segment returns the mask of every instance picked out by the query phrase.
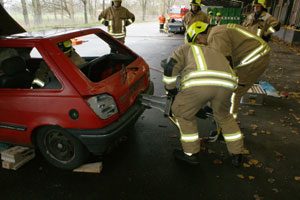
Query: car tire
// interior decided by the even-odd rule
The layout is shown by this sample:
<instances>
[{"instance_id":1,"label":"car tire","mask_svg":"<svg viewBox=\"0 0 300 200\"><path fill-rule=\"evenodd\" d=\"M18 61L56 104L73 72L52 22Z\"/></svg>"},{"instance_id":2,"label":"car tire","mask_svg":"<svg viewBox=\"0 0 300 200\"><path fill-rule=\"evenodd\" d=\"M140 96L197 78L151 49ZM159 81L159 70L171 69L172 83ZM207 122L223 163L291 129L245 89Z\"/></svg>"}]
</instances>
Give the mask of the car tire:
<instances>
[{"instance_id":1,"label":"car tire","mask_svg":"<svg viewBox=\"0 0 300 200\"><path fill-rule=\"evenodd\" d=\"M48 126L46 127L42 127L38 132L36 139L38 147L43 156L53 165L59 168L64 169L73 169L78 167L84 163L87 159L89 155L88 151L82 143L76 138L69 134L67 130L57 126Z\"/></svg>"}]
</instances>

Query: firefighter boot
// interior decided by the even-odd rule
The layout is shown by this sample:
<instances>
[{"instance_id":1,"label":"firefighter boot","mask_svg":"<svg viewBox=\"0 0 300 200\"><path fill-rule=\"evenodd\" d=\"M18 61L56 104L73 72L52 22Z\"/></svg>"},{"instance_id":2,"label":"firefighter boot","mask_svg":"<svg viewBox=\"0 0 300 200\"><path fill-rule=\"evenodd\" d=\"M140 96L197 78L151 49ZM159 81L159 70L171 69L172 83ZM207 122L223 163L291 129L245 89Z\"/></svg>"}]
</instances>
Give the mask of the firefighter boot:
<instances>
[{"instance_id":1,"label":"firefighter boot","mask_svg":"<svg viewBox=\"0 0 300 200\"><path fill-rule=\"evenodd\" d=\"M190 156L186 154L181 150L177 149L175 149L173 153L175 158L178 160L179 160L191 165L198 165L200 162L199 157L199 153L193 154Z\"/></svg>"},{"instance_id":2,"label":"firefighter boot","mask_svg":"<svg viewBox=\"0 0 300 200\"><path fill-rule=\"evenodd\" d=\"M244 158L242 154L233 154L231 158L232 158L231 162L232 160L232 165L236 167L239 167L243 164Z\"/></svg>"}]
</instances>

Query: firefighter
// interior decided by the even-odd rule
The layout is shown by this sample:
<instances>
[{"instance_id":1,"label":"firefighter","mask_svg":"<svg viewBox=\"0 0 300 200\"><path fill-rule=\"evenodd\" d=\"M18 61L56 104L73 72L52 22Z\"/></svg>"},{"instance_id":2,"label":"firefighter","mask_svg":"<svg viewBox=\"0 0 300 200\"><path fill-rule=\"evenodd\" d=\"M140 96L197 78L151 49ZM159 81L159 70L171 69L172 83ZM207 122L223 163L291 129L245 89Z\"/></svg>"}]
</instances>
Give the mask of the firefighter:
<instances>
[{"instance_id":1,"label":"firefighter","mask_svg":"<svg viewBox=\"0 0 300 200\"><path fill-rule=\"evenodd\" d=\"M225 139L229 153L232 155L232 164L236 166L240 165L242 161L243 145L243 136L233 116L229 113L230 107L230 99L233 92L237 86L237 77L231 68L227 59L220 53L212 48L206 46L207 31L209 24L202 22L194 22L187 31L186 37L187 43L179 47L166 62L162 64L164 71L163 81L168 92L168 95L176 95L172 107L172 112L174 116L176 124L180 130L182 150L174 149L174 154L175 158L190 164L199 164L200 140L197 127L197 120L196 116L197 112L209 102L214 110L214 118L223 130L223 135ZM178 91L177 86L180 81L180 87Z\"/></svg>"},{"instance_id":2,"label":"firefighter","mask_svg":"<svg viewBox=\"0 0 300 200\"><path fill-rule=\"evenodd\" d=\"M280 29L280 22L270 14L267 11L266 0L255 0L253 3L253 12L247 16L245 20L242 24L242 25L246 27L252 32L263 38L267 43L270 39L272 34Z\"/></svg>"},{"instance_id":3,"label":"firefighter","mask_svg":"<svg viewBox=\"0 0 300 200\"><path fill-rule=\"evenodd\" d=\"M55 76L49 68L47 64L43 61L42 61L39 66L35 73L35 77L32 83L35 87L44 87L47 83L51 81L51 79L55 79ZM72 45L72 41L70 40L66 40L66 41L58 43L58 46L64 53L78 68L82 68L86 62L85 61L84 59L79 56L79 55L75 50Z\"/></svg>"},{"instance_id":4,"label":"firefighter","mask_svg":"<svg viewBox=\"0 0 300 200\"><path fill-rule=\"evenodd\" d=\"M190 7L191 5L190 11L187 12L183 19L183 20L186 30L188 29L190 25L197 21L201 21L207 23L209 23L210 19L209 18L205 13L201 11L201 0L191 0L190 3Z\"/></svg>"},{"instance_id":5,"label":"firefighter","mask_svg":"<svg viewBox=\"0 0 300 200\"><path fill-rule=\"evenodd\" d=\"M108 33L113 37L122 43L125 43L126 30L126 26L130 25L131 24L135 21L135 17L133 13L132 13L126 8L121 6L122 0L112 0L112 6L102 11L98 18L99 22L103 24L108 27Z\"/></svg>"},{"instance_id":6,"label":"firefighter","mask_svg":"<svg viewBox=\"0 0 300 200\"><path fill-rule=\"evenodd\" d=\"M213 15L213 11L210 10L208 13L209 20L209 24L212 24L214 19Z\"/></svg>"},{"instance_id":7,"label":"firefighter","mask_svg":"<svg viewBox=\"0 0 300 200\"><path fill-rule=\"evenodd\" d=\"M237 89L232 99L232 103L231 112L234 116L236 118L241 97L246 94L248 90L257 80L263 73L267 67L269 62L269 56L270 48L266 42L261 38L249 32L246 28L236 24L227 24L213 27L210 32L208 38L208 45L213 48L221 52L230 62L232 67L236 73L239 79L239 84Z\"/></svg>"},{"instance_id":8,"label":"firefighter","mask_svg":"<svg viewBox=\"0 0 300 200\"><path fill-rule=\"evenodd\" d=\"M221 25L222 16L221 12L217 12L216 15L216 23L217 27L219 25Z\"/></svg>"},{"instance_id":9,"label":"firefighter","mask_svg":"<svg viewBox=\"0 0 300 200\"><path fill-rule=\"evenodd\" d=\"M159 30L160 32L164 32L164 27L166 20L165 16L162 14L161 14L158 19L159 19Z\"/></svg>"}]
</instances>

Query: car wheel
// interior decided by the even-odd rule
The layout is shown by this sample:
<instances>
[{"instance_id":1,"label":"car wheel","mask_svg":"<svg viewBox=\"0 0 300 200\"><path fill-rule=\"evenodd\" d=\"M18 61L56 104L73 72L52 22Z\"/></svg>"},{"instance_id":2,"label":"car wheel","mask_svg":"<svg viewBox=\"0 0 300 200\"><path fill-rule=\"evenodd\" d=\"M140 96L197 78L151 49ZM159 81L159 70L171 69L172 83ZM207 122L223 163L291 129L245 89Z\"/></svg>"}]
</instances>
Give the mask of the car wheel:
<instances>
[{"instance_id":1,"label":"car wheel","mask_svg":"<svg viewBox=\"0 0 300 200\"><path fill-rule=\"evenodd\" d=\"M37 140L37 144L41 152L46 159L53 165L59 168L64 169L73 169L81 165L85 162L88 157L89 153L83 144L79 140L72 136L64 129L60 127L56 126L48 126L40 129L38 133L36 138Z\"/></svg>"}]
</instances>

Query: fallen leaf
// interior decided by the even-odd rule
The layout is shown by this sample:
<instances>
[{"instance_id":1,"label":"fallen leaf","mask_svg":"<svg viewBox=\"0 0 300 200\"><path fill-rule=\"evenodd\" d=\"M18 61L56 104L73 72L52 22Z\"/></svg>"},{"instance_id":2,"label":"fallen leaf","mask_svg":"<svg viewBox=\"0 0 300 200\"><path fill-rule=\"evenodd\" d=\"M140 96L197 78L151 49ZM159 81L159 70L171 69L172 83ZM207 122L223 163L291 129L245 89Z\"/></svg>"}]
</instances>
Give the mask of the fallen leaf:
<instances>
[{"instance_id":1,"label":"fallen leaf","mask_svg":"<svg viewBox=\"0 0 300 200\"><path fill-rule=\"evenodd\" d=\"M300 181L300 176L296 176L293 178L297 181Z\"/></svg>"},{"instance_id":2,"label":"fallen leaf","mask_svg":"<svg viewBox=\"0 0 300 200\"><path fill-rule=\"evenodd\" d=\"M265 167L266 172L271 173L273 173L274 169L269 167Z\"/></svg>"},{"instance_id":3,"label":"fallen leaf","mask_svg":"<svg viewBox=\"0 0 300 200\"><path fill-rule=\"evenodd\" d=\"M273 184L275 181L275 179L273 178L269 178L268 181L269 183Z\"/></svg>"},{"instance_id":4,"label":"fallen leaf","mask_svg":"<svg viewBox=\"0 0 300 200\"><path fill-rule=\"evenodd\" d=\"M254 159L250 159L248 162L248 164L252 165L256 165L260 162L258 160Z\"/></svg>"},{"instance_id":5,"label":"fallen leaf","mask_svg":"<svg viewBox=\"0 0 300 200\"><path fill-rule=\"evenodd\" d=\"M256 178L253 176L248 176L249 181L250 180L254 180Z\"/></svg>"},{"instance_id":6,"label":"fallen leaf","mask_svg":"<svg viewBox=\"0 0 300 200\"><path fill-rule=\"evenodd\" d=\"M272 191L274 191L276 193L280 192L279 191L277 188L273 188Z\"/></svg>"},{"instance_id":7,"label":"fallen leaf","mask_svg":"<svg viewBox=\"0 0 300 200\"><path fill-rule=\"evenodd\" d=\"M243 167L246 168L248 168L252 165L246 164L248 163L243 163Z\"/></svg>"},{"instance_id":8,"label":"fallen leaf","mask_svg":"<svg viewBox=\"0 0 300 200\"><path fill-rule=\"evenodd\" d=\"M284 155L278 152L279 151L274 151L275 153L276 160L279 161L283 159L284 159Z\"/></svg>"},{"instance_id":9,"label":"fallen leaf","mask_svg":"<svg viewBox=\"0 0 300 200\"><path fill-rule=\"evenodd\" d=\"M250 134L254 135L252 136L256 136L259 135L255 132Z\"/></svg>"},{"instance_id":10,"label":"fallen leaf","mask_svg":"<svg viewBox=\"0 0 300 200\"><path fill-rule=\"evenodd\" d=\"M255 166L255 167L260 168L263 166L263 163L259 162L261 163L259 163L256 165Z\"/></svg>"},{"instance_id":11,"label":"fallen leaf","mask_svg":"<svg viewBox=\"0 0 300 200\"><path fill-rule=\"evenodd\" d=\"M292 113L291 115L298 121L300 121L300 117L299 117Z\"/></svg>"},{"instance_id":12,"label":"fallen leaf","mask_svg":"<svg viewBox=\"0 0 300 200\"><path fill-rule=\"evenodd\" d=\"M214 154L216 152L210 149L208 149L208 153L210 154Z\"/></svg>"},{"instance_id":13,"label":"fallen leaf","mask_svg":"<svg viewBox=\"0 0 300 200\"><path fill-rule=\"evenodd\" d=\"M255 130L259 127L255 124L251 124L250 126L252 130Z\"/></svg>"},{"instance_id":14,"label":"fallen leaf","mask_svg":"<svg viewBox=\"0 0 300 200\"><path fill-rule=\"evenodd\" d=\"M264 134L267 132L265 130L261 130L261 133Z\"/></svg>"},{"instance_id":15,"label":"fallen leaf","mask_svg":"<svg viewBox=\"0 0 300 200\"><path fill-rule=\"evenodd\" d=\"M219 165L223 163L221 160L217 159L216 159L212 162L216 165Z\"/></svg>"},{"instance_id":16,"label":"fallen leaf","mask_svg":"<svg viewBox=\"0 0 300 200\"><path fill-rule=\"evenodd\" d=\"M270 131L266 131L266 134L269 135L272 133Z\"/></svg>"},{"instance_id":17,"label":"fallen leaf","mask_svg":"<svg viewBox=\"0 0 300 200\"><path fill-rule=\"evenodd\" d=\"M263 200L263 197L259 196L258 194L254 194L254 196L253 196L255 200Z\"/></svg>"},{"instance_id":18,"label":"fallen leaf","mask_svg":"<svg viewBox=\"0 0 300 200\"><path fill-rule=\"evenodd\" d=\"M255 110L249 110L248 113L250 116L255 115Z\"/></svg>"},{"instance_id":19,"label":"fallen leaf","mask_svg":"<svg viewBox=\"0 0 300 200\"><path fill-rule=\"evenodd\" d=\"M251 154L249 153L251 152L247 149L243 149L243 150L242 154L247 155Z\"/></svg>"},{"instance_id":20,"label":"fallen leaf","mask_svg":"<svg viewBox=\"0 0 300 200\"><path fill-rule=\"evenodd\" d=\"M238 174L237 177L241 178L239 179L244 179L245 178L244 175L240 174Z\"/></svg>"}]
</instances>

